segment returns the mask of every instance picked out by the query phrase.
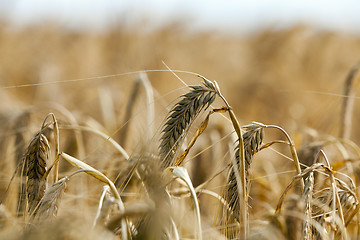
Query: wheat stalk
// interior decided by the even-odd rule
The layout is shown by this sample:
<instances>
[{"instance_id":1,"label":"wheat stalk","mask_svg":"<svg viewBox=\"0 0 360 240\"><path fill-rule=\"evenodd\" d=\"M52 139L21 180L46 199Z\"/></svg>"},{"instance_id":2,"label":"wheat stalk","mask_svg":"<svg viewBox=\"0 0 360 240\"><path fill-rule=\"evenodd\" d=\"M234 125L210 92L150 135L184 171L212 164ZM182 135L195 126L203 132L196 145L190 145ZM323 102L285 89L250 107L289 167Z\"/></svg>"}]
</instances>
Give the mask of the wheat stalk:
<instances>
[{"instance_id":1,"label":"wheat stalk","mask_svg":"<svg viewBox=\"0 0 360 240\"><path fill-rule=\"evenodd\" d=\"M202 235L201 220L200 209L198 201L195 190L192 183L189 175L186 169L182 167L175 167L172 172L176 177L178 177L184 181L187 185L190 191L190 192L193 202L195 210L196 221L197 225L197 235L196 233L197 239L202 240Z\"/></svg>"},{"instance_id":2,"label":"wheat stalk","mask_svg":"<svg viewBox=\"0 0 360 240\"><path fill-rule=\"evenodd\" d=\"M153 125L155 118L155 112L154 95L152 86L150 81L146 73L145 72L141 72L139 75L139 78L145 90L146 95L146 99L147 103L146 102L147 110L147 140L150 140L153 136Z\"/></svg>"},{"instance_id":3,"label":"wheat stalk","mask_svg":"<svg viewBox=\"0 0 360 240\"><path fill-rule=\"evenodd\" d=\"M303 193L305 203L305 207L304 208L306 217L305 217L303 225L304 239L309 240L311 240L312 236L312 229L311 225L312 219L312 200L314 184L314 173L315 172L311 171L308 176L305 180L304 192Z\"/></svg>"},{"instance_id":4,"label":"wheat stalk","mask_svg":"<svg viewBox=\"0 0 360 240\"><path fill-rule=\"evenodd\" d=\"M137 99L139 96L139 92L140 88L141 80L142 79L138 78L137 79L135 82L130 95L126 109L122 126L123 126L120 132L120 141L119 139L120 145L125 146L126 144L128 134L128 130L130 125L130 121L132 116L133 109Z\"/></svg>"},{"instance_id":5,"label":"wheat stalk","mask_svg":"<svg viewBox=\"0 0 360 240\"><path fill-rule=\"evenodd\" d=\"M93 229L101 222L105 223L105 219L108 217L110 210L111 205L113 205L114 201L110 194L110 189L108 185L104 186L103 191L100 198L97 211L92 227Z\"/></svg>"},{"instance_id":6,"label":"wheat stalk","mask_svg":"<svg viewBox=\"0 0 360 240\"><path fill-rule=\"evenodd\" d=\"M354 89L353 88L357 79L359 78L359 74L360 62L358 62L352 67L347 76L345 82L344 96L342 106L341 112L340 131L340 137L343 138L349 139L351 135L352 119L352 113L355 99L353 97L355 93Z\"/></svg>"},{"instance_id":7,"label":"wheat stalk","mask_svg":"<svg viewBox=\"0 0 360 240\"><path fill-rule=\"evenodd\" d=\"M297 174L301 174L301 170L300 163L295 146L292 140L287 132L282 128L276 125L265 125L261 123L255 122L253 123L256 124L265 128L271 128L279 130L286 138L287 139L290 150L292 157L295 169L297 173ZM303 191L304 187L304 183L303 179L300 179L301 191Z\"/></svg>"}]
</instances>

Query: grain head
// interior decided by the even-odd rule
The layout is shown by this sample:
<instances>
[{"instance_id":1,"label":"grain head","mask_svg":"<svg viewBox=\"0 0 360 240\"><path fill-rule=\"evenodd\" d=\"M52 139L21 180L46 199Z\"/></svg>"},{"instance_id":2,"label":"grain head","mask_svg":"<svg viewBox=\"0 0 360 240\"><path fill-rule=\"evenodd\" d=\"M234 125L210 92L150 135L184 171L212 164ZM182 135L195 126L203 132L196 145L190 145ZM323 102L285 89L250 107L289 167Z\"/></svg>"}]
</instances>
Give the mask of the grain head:
<instances>
[{"instance_id":1,"label":"grain head","mask_svg":"<svg viewBox=\"0 0 360 240\"><path fill-rule=\"evenodd\" d=\"M188 128L197 116L203 109L205 110L212 104L215 99L216 94L216 90L214 84L209 81L204 81L202 85L194 86L190 86L191 91L181 96L181 100L174 105L169 112L168 116L163 128L162 133L160 145L160 154L162 161L162 167L166 168L174 164L174 158L176 155L178 149L181 145L182 141L187 134Z\"/></svg>"},{"instance_id":2,"label":"grain head","mask_svg":"<svg viewBox=\"0 0 360 240\"><path fill-rule=\"evenodd\" d=\"M43 178L47 169L47 162L49 157L50 151L50 146L48 141L45 135L41 133L37 133L31 141L28 147L25 155L25 159L27 180L27 184L28 208L29 213L32 213L35 209L44 195L46 188L46 179Z\"/></svg>"}]
</instances>

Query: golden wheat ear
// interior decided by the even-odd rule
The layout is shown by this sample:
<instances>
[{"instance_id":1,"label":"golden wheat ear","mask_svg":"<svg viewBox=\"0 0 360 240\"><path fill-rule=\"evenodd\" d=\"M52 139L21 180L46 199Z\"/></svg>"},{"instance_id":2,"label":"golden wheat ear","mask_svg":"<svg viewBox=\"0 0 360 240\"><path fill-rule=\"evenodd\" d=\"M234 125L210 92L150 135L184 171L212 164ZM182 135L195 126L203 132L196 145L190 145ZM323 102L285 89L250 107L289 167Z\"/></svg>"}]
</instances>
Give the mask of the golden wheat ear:
<instances>
[{"instance_id":1,"label":"golden wheat ear","mask_svg":"<svg viewBox=\"0 0 360 240\"><path fill-rule=\"evenodd\" d=\"M248 182L249 171L252 160L253 155L259 150L263 141L264 135L264 127L254 124L249 124L251 125L244 126L243 129L246 132L242 135L243 137L244 148L245 158L245 165L246 181ZM235 173L234 169L235 167L240 168L240 145L237 139L237 144L235 148L235 152L236 166L232 166L227 182L228 183L227 194L226 198L230 207L238 221L240 221L240 209L238 191L238 184Z\"/></svg>"},{"instance_id":2,"label":"golden wheat ear","mask_svg":"<svg viewBox=\"0 0 360 240\"><path fill-rule=\"evenodd\" d=\"M252 161L252 157L260 148L263 141L264 135L264 129L263 127L256 124L251 124L249 125L243 126L242 129L246 131L243 135L243 139L245 154L245 168L246 174L248 177L250 166ZM236 147L236 149L235 156L237 160L238 163L239 161L239 143Z\"/></svg>"},{"instance_id":3,"label":"golden wheat ear","mask_svg":"<svg viewBox=\"0 0 360 240\"><path fill-rule=\"evenodd\" d=\"M167 120L163 127L160 145L160 156L162 160L162 167L166 168L173 165L176 153L180 146L183 139L187 133L189 127L194 120L202 110L206 110L214 101L217 93L216 88L213 83L207 80L204 80L203 85L194 86L190 86L191 91L181 96L181 100L172 107L168 114Z\"/></svg>"},{"instance_id":4,"label":"golden wheat ear","mask_svg":"<svg viewBox=\"0 0 360 240\"><path fill-rule=\"evenodd\" d=\"M48 140L45 135L40 132L35 135L35 136L30 143L27 149L25 156L25 161L27 168L26 174L27 176L27 187L26 187L28 199L28 212L32 213L35 209L44 195L46 188L46 180L45 173L47 169L47 162L49 158L50 150L50 146Z\"/></svg>"}]
</instances>

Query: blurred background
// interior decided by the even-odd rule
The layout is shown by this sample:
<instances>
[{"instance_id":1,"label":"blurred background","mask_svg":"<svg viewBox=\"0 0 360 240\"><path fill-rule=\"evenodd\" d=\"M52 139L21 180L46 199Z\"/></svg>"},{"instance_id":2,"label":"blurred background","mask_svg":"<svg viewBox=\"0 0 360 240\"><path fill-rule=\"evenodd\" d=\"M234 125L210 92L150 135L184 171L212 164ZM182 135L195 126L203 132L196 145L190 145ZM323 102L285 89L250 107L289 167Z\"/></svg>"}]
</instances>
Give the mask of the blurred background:
<instances>
[{"instance_id":1,"label":"blurred background","mask_svg":"<svg viewBox=\"0 0 360 240\"><path fill-rule=\"evenodd\" d=\"M124 102L128 101L131 87L136 78L136 74L68 82L63 81L119 74L142 70L165 70L167 65L172 69L195 72L218 82L243 125L255 121L280 125L292 132L307 127L313 128L322 133L338 136L341 103L345 79L352 66L360 59L360 2L355 0L335 1L267 1L263 0L247 1L195 1L185 0L167 1L163 0L151 1L80 0L76 1L64 0L18 0L12 1L0 0L0 108L4 115L9 115L44 102L56 102L72 111L76 111L102 122L99 95L105 92L110 98L117 116L124 112ZM151 72L147 74L156 92L156 101L164 108L159 110L164 116L167 105L185 91L182 84L173 74L164 72ZM188 84L197 84L201 80L190 74L178 74ZM354 132L358 132L359 113L355 100ZM13 86L40 83L40 86L18 87ZM355 140L360 134L352 134Z\"/></svg>"}]
</instances>

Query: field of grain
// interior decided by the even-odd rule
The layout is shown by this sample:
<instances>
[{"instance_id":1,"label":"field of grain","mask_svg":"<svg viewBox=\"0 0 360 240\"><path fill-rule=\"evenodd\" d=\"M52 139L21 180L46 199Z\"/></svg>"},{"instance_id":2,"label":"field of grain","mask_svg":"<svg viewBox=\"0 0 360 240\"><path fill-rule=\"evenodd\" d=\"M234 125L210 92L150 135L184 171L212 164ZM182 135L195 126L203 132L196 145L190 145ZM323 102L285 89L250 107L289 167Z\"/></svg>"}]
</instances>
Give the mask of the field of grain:
<instances>
[{"instance_id":1,"label":"field of grain","mask_svg":"<svg viewBox=\"0 0 360 240\"><path fill-rule=\"evenodd\" d=\"M172 24L153 31L144 30L141 26L132 28L119 24L103 32L94 33L65 30L52 23L15 29L2 21L0 30L0 239L355 239L360 238L359 192L360 168L360 132L358 103L360 36L325 31L302 25L286 29L265 29L245 35L228 35L215 32L193 33L182 24Z\"/></svg>"}]
</instances>

